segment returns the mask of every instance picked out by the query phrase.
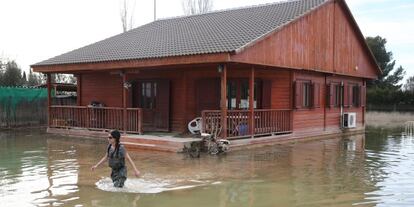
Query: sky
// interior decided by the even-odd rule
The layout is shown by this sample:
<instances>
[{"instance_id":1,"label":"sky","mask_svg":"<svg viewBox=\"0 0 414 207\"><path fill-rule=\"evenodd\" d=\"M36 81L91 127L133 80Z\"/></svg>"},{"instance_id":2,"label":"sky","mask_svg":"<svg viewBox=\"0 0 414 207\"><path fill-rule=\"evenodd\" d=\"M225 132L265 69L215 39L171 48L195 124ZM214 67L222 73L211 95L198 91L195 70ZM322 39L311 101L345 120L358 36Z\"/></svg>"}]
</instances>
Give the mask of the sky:
<instances>
[{"instance_id":1,"label":"sky","mask_svg":"<svg viewBox=\"0 0 414 207\"><path fill-rule=\"evenodd\" d=\"M22 69L26 71L30 70L30 65L112 36L123 32L120 17L121 0L0 0L0 54L0 59L6 59L15 60ZM346 0L364 36L375 36L379 35L387 39L387 49L393 52L393 56L396 61L396 66L402 65L407 71L406 77L414 75L414 11L414 0ZM153 21L154 15L153 10L154 0L137 0L134 12L134 28ZM182 7L182 0L156 0L157 6L157 19L184 15ZM279 0L215 0L213 10L217 10L275 2Z\"/></svg>"}]
</instances>

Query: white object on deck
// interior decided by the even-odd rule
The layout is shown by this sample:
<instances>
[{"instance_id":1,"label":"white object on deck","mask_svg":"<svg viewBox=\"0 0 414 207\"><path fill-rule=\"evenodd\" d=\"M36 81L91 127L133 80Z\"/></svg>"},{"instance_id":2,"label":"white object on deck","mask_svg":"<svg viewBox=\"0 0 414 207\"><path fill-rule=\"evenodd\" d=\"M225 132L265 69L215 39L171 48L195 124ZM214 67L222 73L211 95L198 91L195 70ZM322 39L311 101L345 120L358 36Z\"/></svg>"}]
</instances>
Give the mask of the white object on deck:
<instances>
[{"instance_id":1,"label":"white object on deck","mask_svg":"<svg viewBox=\"0 0 414 207\"><path fill-rule=\"evenodd\" d=\"M199 134L201 132L201 128L202 124L201 122L202 118L200 117L198 117L194 119L188 123L188 131L189 129L190 133L195 134Z\"/></svg>"}]
</instances>

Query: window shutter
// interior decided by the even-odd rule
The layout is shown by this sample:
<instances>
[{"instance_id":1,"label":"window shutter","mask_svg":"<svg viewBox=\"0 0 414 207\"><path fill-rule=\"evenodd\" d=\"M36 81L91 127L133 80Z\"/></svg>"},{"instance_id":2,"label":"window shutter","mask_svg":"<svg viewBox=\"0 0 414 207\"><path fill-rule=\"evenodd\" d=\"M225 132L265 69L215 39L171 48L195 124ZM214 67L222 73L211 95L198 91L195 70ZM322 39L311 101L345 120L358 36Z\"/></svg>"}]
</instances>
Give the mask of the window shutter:
<instances>
[{"instance_id":1,"label":"window shutter","mask_svg":"<svg viewBox=\"0 0 414 207\"><path fill-rule=\"evenodd\" d=\"M216 78L212 79L208 78L206 79L202 79L195 81L196 89L196 101L197 99L196 105L197 115L200 116L202 111L205 110L215 110L220 109L220 87L221 87L220 83L220 79Z\"/></svg>"},{"instance_id":2,"label":"window shutter","mask_svg":"<svg viewBox=\"0 0 414 207\"><path fill-rule=\"evenodd\" d=\"M295 93L294 100L294 108L298 109L302 108L302 91L303 85L302 87L302 82L298 81L295 81L294 88Z\"/></svg>"},{"instance_id":3,"label":"window shutter","mask_svg":"<svg viewBox=\"0 0 414 207\"><path fill-rule=\"evenodd\" d=\"M271 109L271 96L272 80L263 80L262 83L262 108L265 109Z\"/></svg>"},{"instance_id":4,"label":"window shutter","mask_svg":"<svg viewBox=\"0 0 414 207\"><path fill-rule=\"evenodd\" d=\"M328 107L333 108L335 103L335 94L334 96L335 89L335 85L334 85L331 83L327 85L326 95L327 93L327 95L325 103L326 101L326 107Z\"/></svg>"},{"instance_id":5,"label":"window shutter","mask_svg":"<svg viewBox=\"0 0 414 207\"><path fill-rule=\"evenodd\" d=\"M355 92L357 93L355 94L354 95L356 99L356 107L360 107L361 105L361 87L362 86L358 85L355 87L357 88Z\"/></svg>"},{"instance_id":6,"label":"window shutter","mask_svg":"<svg viewBox=\"0 0 414 207\"><path fill-rule=\"evenodd\" d=\"M326 84L325 87L325 107L330 107L331 100L330 100L332 95L331 92L331 84Z\"/></svg>"},{"instance_id":7,"label":"window shutter","mask_svg":"<svg viewBox=\"0 0 414 207\"><path fill-rule=\"evenodd\" d=\"M349 91L349 85L345 84L344 83L343 90L343 106L345 107L349 107L349 98L350 100Z\"/></svg>"},{"instance_id":8,"label":"window shutter","mask_svg":"<svg viewBox=\"0 0 414 207\"><path fill-rule=\"evenodd\" d=\"M169 131L170 122L170 89L171 89L169 80L158 80L160 81L156 81L156 93L155 111L156 111L154 115L154 126L159 130L165 131Z\"/></svg>"},{"instance_id":9,"label":"window shutter","mask_svg":"<svg viewBox=\"0 0 414 207\"><path fill-rule=\"evenodd\" d=\"M366 103L366 86L364 85L362 86L361 87L360 98L362 108L363 107L365 107Z\"/></svg>"},{"instance_id":10,"label":"window shutter","mask_svg":"<svg viewBox=\"0 0 414 207\"><path fill-rule=\"evenodd\" d=\"M313 95L312 93L312 98L313 104L312 104L314 108L320 108L320 83L313 83L312 85Z\"/></svg>"},{"instance_id":11,"label":"window shutter","mask_svg":"<svg viewBox=\"0 0 414 207\"><path fill-rule=\"evenodd\" d=\"M348 87L348 107L354 106L353 105L353 85L349 84Z\"/></svg>"},{"instance_id":12,"label":"window shutter","mask_svg":"<svg viewBox=\"0 0 414 207\"><path fill-rule=\"evenodd\" d=\"M142 95L142 82L136 82L135 84L134 82L132 101L133 102L132 106L137 108L141 108L143 107L142 104L142 99L141 101Z\"/></svg>"}]
</instances>

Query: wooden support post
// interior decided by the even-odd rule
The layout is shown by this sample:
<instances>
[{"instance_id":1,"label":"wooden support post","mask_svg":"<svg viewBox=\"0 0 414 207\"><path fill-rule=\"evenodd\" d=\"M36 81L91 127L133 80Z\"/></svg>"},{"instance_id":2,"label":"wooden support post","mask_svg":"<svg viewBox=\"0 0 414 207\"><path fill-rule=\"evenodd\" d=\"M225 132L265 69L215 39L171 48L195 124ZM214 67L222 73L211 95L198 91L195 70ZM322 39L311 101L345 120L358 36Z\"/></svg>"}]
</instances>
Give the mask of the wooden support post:
<instances>
[{"instance_id":1,"label":"wooden support post","mask_svg":"<svg viewBox=\"0 0 414 207\"><path fill-rule=\"evenodd\" d=\"M127 129L127 100L128 88L126 87L127 79L127 74L124 72L122 72L122 82L123 96L122 100L123 106L123 124L124 132L126 135Z\"/></svg>"},{"instance_id":2,"label":"wooden support post","mask_svg":"<svg viewBox=\"0 0 414 207\"><path fill-rule=\"evenodd\" d=\"M293 89L294 84L296 80L295 77L295 73L291 70L289 74L290 74L290 88L289 86L290 94L290 109L291 107L290 116L290 131L292 131L293 133L294 127L294 117L295 109L294 104L295 92Z\"/></svg>"},{"instance_id":3,"label":"wooden support post","mask_svg":"<svg viewBox=\"0 0 414 207\"><path fill-rule=\"evenodd\" d=\"M255 122L254 109L254 97L255 95L254 90L255 74L255 70L253 66L250 71L249 82L249 110L250 118L249 122L250 122L249 126L249 130L252 138L254 138L254 133L255 135L254 128L255 130L255 125L254 120Z\"/></svg>"},{"instance_id":4,"label":"wooden support post","mask_svg":"<svg viewBox=\"0 0 414 207\"><path fill-rule=\"evenodd\" d=\"M221 122L222 128L221 137L225 139L226 137L227 139L227 106L226 102L227 98L227 66L225 63L221 68L221 98L220 102L221 114Z\"/></svg>"},{"instance_id":5,"label":"wooden support post","mask_svg":"<svg viewBox=\"0 0 414 207\"><path fill-rule=\"evenodd\" d=\"M82 105L82 76L81 74L77 74L76 76L77 82L77 105L80 106Z\"/></svg>"},{"instance_id":6,"label":"wooden support post","mask_svg":"<svg viewBox=\"0 0 414 207\"><path fill-rule=\"evenodd\" d=\"M362 103L362 101L363 101L361 97L362 97L363 95L363 99L366 100L366 80L363 80L363 87L365 87L364 94L361 90L359 91L360 95L360 103L359 105L363 107L361 107L362 109L362 124L365 130L366 123L365 125L366 106L366 103ZM365 138L364 140L364 145L365 143ZM362 96L361 95L361 93L363 93ZM364 147L363 149L365 149Z\"/></svg>"},{"instance_id":7,"label":"wooden support post","mask_svg":"<svg viewBox=\"0 0 414 207\"><path fill-rule=\"evenodd\" d=\"M187 109L189 104L187 98L188 100L187 92L188 88L187 86L188 80L187 75L187 71L183 71L181 76L182 78L182 87L184 91L184 93L182 94L184 102L184 104L182 104L183 117L182 124L183 128L181 129L184 134L187 130L187 126L186 128L188 121L188 111Z\"/></svg>"},{"instance_id":8,"label":"wooden support post","mask_svg":"<svg viewBox=\"0 0 414 207\"><path fill-rule=\"evenodd\" d=\"M331 97L326 95L328 94L326 93L330 93L330 92L326 90L327 84L327 76L325 73L323 89L324 93L323 92L324 96L323 96L325 101L324 102L323 106L324 114L324 131L326 131L327 123L327 106L328 102L327 97ZM330 88L329 90L331 90Z\"/></svg>"},{"instance_id":9,"label":"wooden support post","mask_svg":"<svg viewBox=\"0 0 414 207\"><path fill-rule=\"evenodd\" d=\"M45 76L47 76L47 97L48 97L47 101L47 105L48 109L47 108L48 114L48 127L52 126L51 125L51 106L52 102L51 97L51 74L49 73Z\"/></svg>"}]
</instances>

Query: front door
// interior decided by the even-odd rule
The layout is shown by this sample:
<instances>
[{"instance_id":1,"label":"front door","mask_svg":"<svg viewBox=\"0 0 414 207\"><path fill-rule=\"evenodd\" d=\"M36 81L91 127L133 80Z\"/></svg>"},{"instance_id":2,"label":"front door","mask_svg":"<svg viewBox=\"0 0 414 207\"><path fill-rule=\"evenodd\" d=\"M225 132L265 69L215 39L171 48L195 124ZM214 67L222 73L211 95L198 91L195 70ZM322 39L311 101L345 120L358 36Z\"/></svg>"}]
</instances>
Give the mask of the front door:
<instances>
[{"instance_id":1,"label":"front door","mask_svg":"<svg viewBox=\"0 0 414 207\"><path fill-rule=\"evenodd\" d=\"M169 80L144 80L142 81L138 81L134 84L133 97L133 107L142 108L143 112L143 118L142 122L144 131L169 131L169 120L170 106L169 102L170 98L170 84Z\"/></svg>"}]
</instances>

